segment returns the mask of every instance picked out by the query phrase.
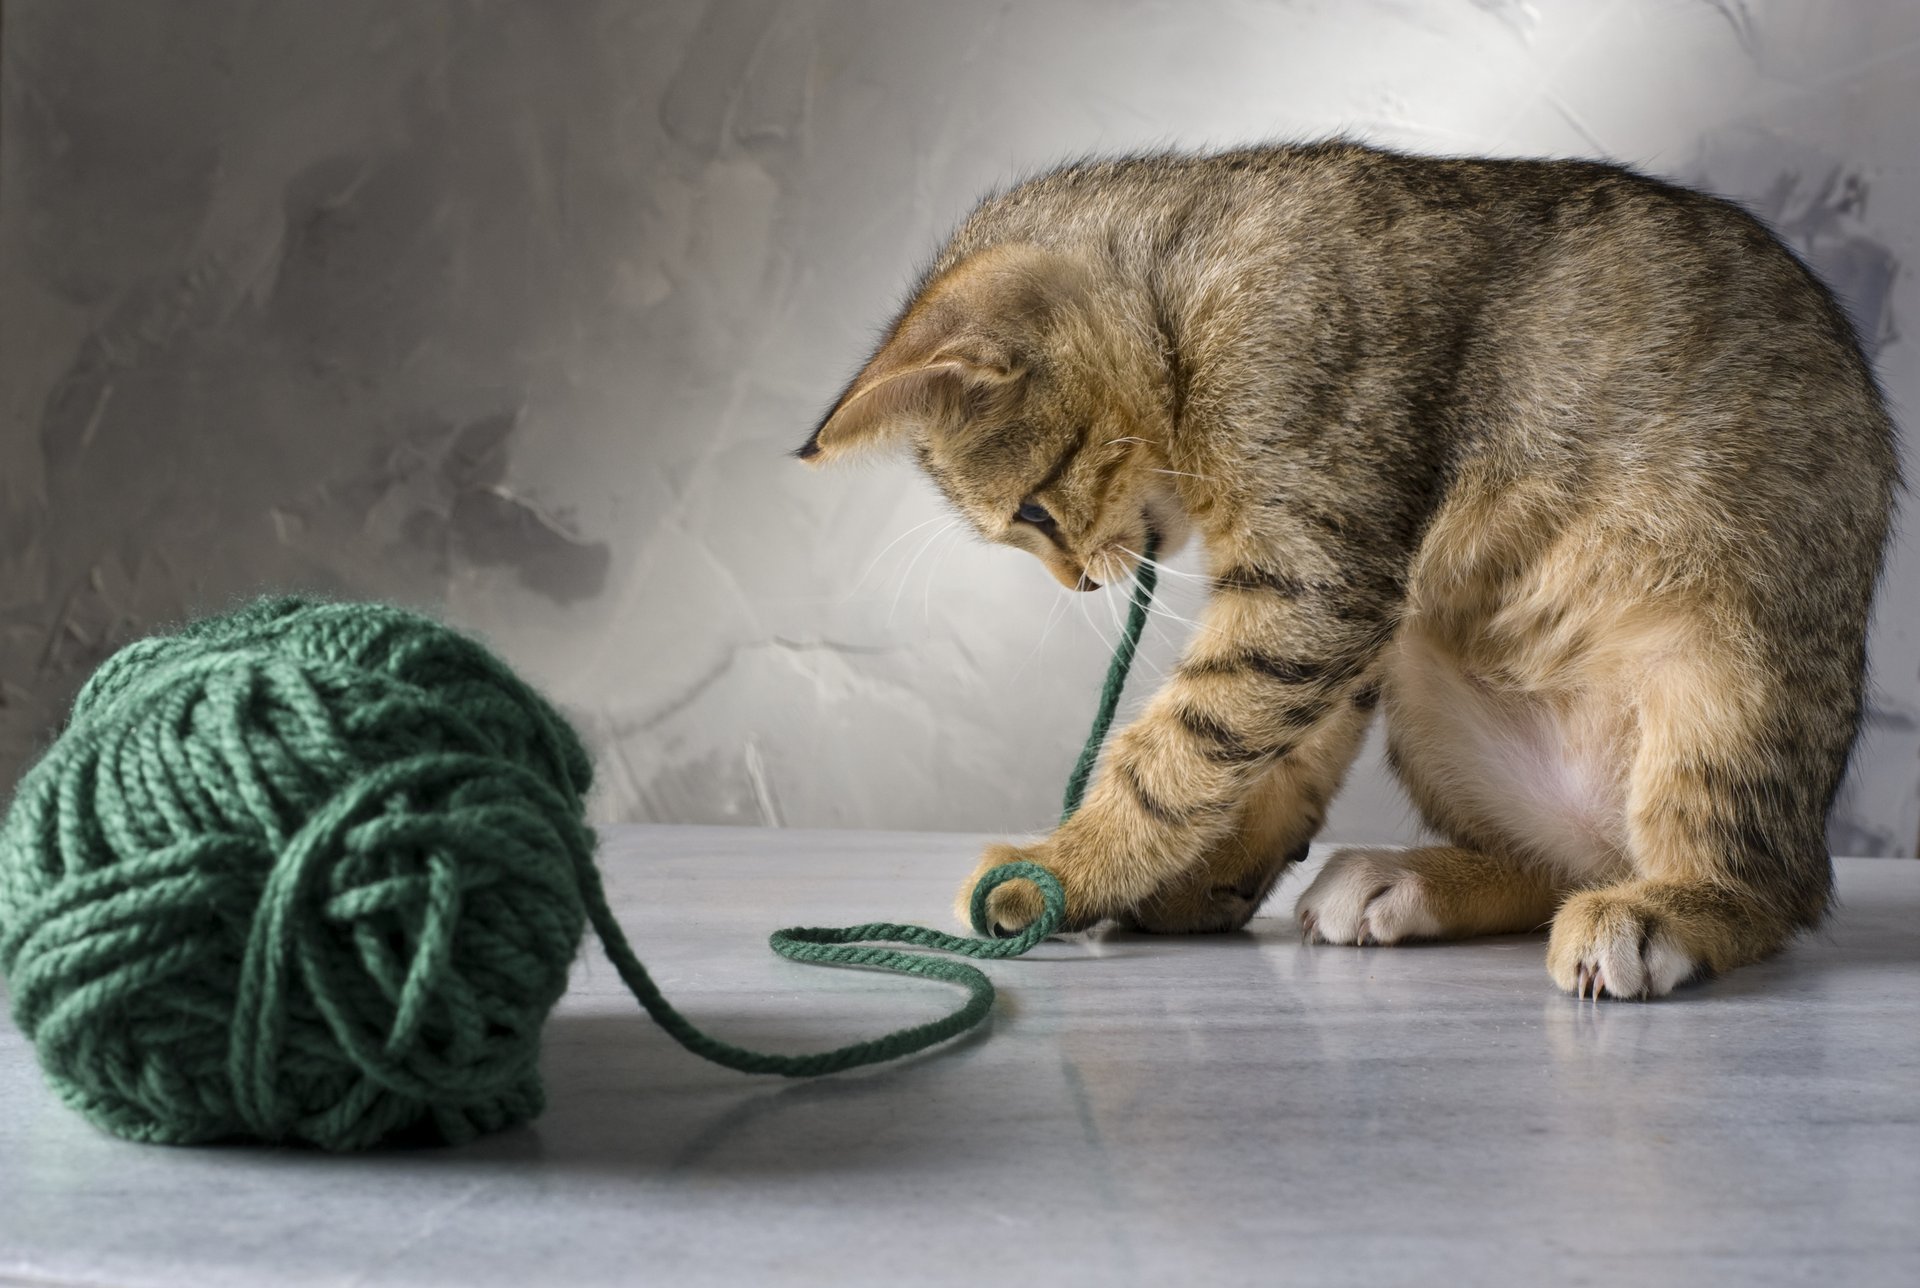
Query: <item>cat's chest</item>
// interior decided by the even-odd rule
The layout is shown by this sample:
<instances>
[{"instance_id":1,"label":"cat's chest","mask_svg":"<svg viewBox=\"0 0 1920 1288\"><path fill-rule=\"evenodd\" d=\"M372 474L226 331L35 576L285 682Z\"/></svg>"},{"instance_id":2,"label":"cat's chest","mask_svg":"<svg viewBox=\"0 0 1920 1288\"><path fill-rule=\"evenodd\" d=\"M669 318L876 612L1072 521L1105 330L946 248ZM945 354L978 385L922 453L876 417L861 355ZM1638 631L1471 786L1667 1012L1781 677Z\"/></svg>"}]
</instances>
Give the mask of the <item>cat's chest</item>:
<instances>
[{"instance_id":1,"label":"cat's chest","mask_svg":"<svg viewBox=\"0 0 1920 1288\"><path fill-rule=\"evenodd\" d=\"M1448 807L1482 835L1496 835L1548 862L1576 881L1594 879L1622 865L1627 851L1625 751L1632 734L1632 711L1599 695L1521 687L1509 674L1487 666L1484 652L1469 665L1443 641L1417 628L1402 632L1389 656L1384 685L1395 753L1410 772L1446 796Z\"/></svg>"}]
</instances>

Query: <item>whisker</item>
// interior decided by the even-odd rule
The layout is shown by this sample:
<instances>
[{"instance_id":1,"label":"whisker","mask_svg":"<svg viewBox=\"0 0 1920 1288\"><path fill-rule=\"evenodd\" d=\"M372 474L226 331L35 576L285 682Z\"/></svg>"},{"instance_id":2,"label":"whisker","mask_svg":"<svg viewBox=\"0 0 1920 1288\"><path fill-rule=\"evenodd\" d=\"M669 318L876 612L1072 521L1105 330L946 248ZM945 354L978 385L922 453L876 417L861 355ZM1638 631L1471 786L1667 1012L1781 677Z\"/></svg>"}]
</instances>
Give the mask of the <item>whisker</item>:
<instances>
[{"instance_id":1,"label":"whisker","mask_svg":"<svg viewBox=\"0 0 1920 1288\"><path fill-rule=\"evenodd\" d=\"M1131 617L1131 602L1137 587L1137 569L1123 577L1116 577L1106 583L1108 592L1105 596L1116 628L1116 640L1125 634L1125 621ZM1135 652L1134 667L1144 666L1163 684L1166 680L1166 672L1142 648ZM1126 571L1117 554L1108 556L1108 567L1116 571ZM1147 604L1149 612L1147 622L1151 624L1155 611L1165 615L1150 599ZM1157 632L1165 639L1165 632ZM1115 547L1123 552L1126 547Z\"/></svg>"},{"instance_id":2,"label":"whisker","mask_svg":"<svg viewBox=\"0 0 1920 1288\"><path fill-rule=\"evenodd\" d=\"M1050 610L1037 643L1020 665L1015 674L1018 679L1040 653L1046 641L1057 623L1063 616L1070 592L1055 596L1054 606Z\"/></svg>"},{"instance_id":3,"label":"whisker","mask_svg":"<svg viewBox=\"0 0 1920 1288\"><path fill-rule=\"evenodd\" d=\"M1148 603L1148 609L1151 614L1179 623L1193 631L1209 634L1217 633L1218 629L1199 620L1179 613L1168 607L1165 594L1160 594ZM1159 573L1185 578L1191 581L1211 583L1211 579L1181 572L1164 566L1155 561L1150 561Z\"/></svg>"},{"instance_id":4,"label":"whisker","mask_svg":"<svg viewBox=\"0 0 1920 1288\"><path fill-rule=\"evenodd\" d=\"M1164 685L1167 678L1165 670L1151 657L1143 631L1143 637L1139 640L1134 657L1134 666L1136 670L1143 667L1152 672L1155 679ZM1165 635L1155 624L1156 631L1164 641ZM1150 615L1146 622L1153 625L1153 619Z\"/></svg>"},{"instance_id":5,"label":"whisker","mask_svg":"<svg viewBox=\"0 0 1920 1288\"><path fill-rule=\"evenodd\" d=\"M1164 474L1181 476L1211 483L1216 481L1209 476L1195 473L1163 468L1150 467L1150 472L1156 472Z\"/></svg>"},{"instance_id":6,"label":"whisker","mask_svg":"<svg viewBox=\"0 0 1920 1288\"><path fill-rule=\"evenodd\" d=\"M936 514L935 516L902 532L891 541L874 557L860 577L846 593L842 603L850 602L853 596L871 575L885 555L908 537L945 518L951 520L949 516Z\"/></svg>"},{"instance_id":7,"label":"whisker","mask_svg":"<svg viewBox=\"0 0 1920 1288\"><path fill-rule=\"evenodd\" d=\"M921 558L936 540L959 524L960 519L954 518L948 520L947 524L929 537L918 549L901 574L901 580L888 613L887 623L890 627L913 570Z\"/></svg>"},{"instance_id":8,"label":"whisker","mask_svg":"<svg viewBox=\"0 0 1920 1288\"><path fill-rule=\"evenodd\" d=\"M1214 633L1218 629L1197 620L1185 617L1170 610L1162 608L1157 605L1149 605L1149 615L1177 623L1193 631L1203 633Z\"/></svg>"},{"instance_id":9,"label":"whisker","mask_svg":"<svg viewBox=\"0 0 1920 1288\"><path fill-rule=\"evenodd\" d=\"M1207 634L1217 634L1219 629L1196 619L1187 617L1170 609L1165 605L1163 597L1157 597L1147 603L1147 607L1150 615L1177 622L1192 631Z\"/></svg>"},{"instance_id":10,"label":"whisker","mask_svg":"<svg viewBox=\"0 0 1920 1288\"><path fill-rule=\"evenodd\" d=\"M930 566L923 595L923 626L930 630L930 602L932 589L947 558L959 542L958 538L949 541L945 547ZM950 526L943 533L954 531Z\"/></svg>"},{"instance_id":11,"label":"whisker","mask_svg":"<svg viewBox=\"0 0 1920 1288\"><path fill-rule=\"evenodd\" d=\"M1150 559L1142 553L1123 546L1116 546L1120 551L1136 559L1141 565L1151 565L1161 574L1194 581L1211 583L1211 577L1176 569L1157 559Z\"/></svg>"},{"instance_id":12,"label":"whisker","mask_svg":"<svg viewBox=\"0 0 1920 1288\"><path fill-rule=\"evenodd\" d=\"M1149 616L1147 626L1162 643L1177 650L1181 643L1170 634L1155 617Z\"/></svg>"},{"instance_id":13,"label":"whisker","mask_svg":"<svg viewBox=\"0 0 1920 1288\"><path fill-rule=\"evenodd\" d=\"M1137 669L1144 666L1162 686L1167 682L1167 671L1153 659L1147 640L1143 635L1135 654L1134 664ZM1171 643L1156 625L1155 630L1163 642ZM1136 697L1140 696L1136 690Z\"/></svg>"},{"instance_id":14,"label":"whisker","mask_svg":"<svg viewBox=\"0 0 1920 1288\"><path fill-rule=\"evenodd\" d=\"M1070 592L1078 603L1079 609L1082 617L1097 639L1105 646L1112 647L1104 633L1095 622L1088 610L1087 594L1079 592Z\"/></svg>"}]
</instances>

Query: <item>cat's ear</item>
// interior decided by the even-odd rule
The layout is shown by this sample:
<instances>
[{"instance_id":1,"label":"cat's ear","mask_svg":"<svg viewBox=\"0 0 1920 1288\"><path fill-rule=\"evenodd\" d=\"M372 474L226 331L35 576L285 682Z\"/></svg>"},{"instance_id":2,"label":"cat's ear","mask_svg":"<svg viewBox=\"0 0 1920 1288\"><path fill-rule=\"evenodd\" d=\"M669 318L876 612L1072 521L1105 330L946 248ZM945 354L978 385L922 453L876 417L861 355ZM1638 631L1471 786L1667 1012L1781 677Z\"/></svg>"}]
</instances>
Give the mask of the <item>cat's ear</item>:
<instances>
[{"instance_id":1,"label":"cat's ear","mask_svg":"<svg viewBox=\"0 0 1920 1288\"><path fill-rule=\"evenodd\" d=\"M931 433L966 416L980 396L1011 381L1012 373L1002 365L952 349L915 360L890 352L896 347L890 343L850 384L795 456L814 465L893 444L916 429Z\"/></svg>"},{"instance_id":2,"label":"cat's ear","mask_svg":"<svg viewBox=\"0 0 1920 1288\"><path fill-rule=\"evenodd\" d=\"M875 356L851 382L796 456L815 465L868 449L889 446L914 433L937 435L972 415L1009 402L1063 305L1086 294L1082 270L1059 254L1022 244L997 246L969 257L930 284L905 312Z\"/></svg>"}]
</instances>

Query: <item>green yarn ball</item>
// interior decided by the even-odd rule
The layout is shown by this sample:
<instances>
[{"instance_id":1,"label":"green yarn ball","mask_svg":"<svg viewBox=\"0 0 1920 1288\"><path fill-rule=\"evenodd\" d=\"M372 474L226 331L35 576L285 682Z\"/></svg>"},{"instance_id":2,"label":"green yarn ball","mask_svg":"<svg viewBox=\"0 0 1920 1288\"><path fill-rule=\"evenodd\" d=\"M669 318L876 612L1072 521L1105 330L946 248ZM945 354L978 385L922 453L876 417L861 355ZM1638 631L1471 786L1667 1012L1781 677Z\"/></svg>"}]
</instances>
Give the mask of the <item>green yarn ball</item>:
<instances>
[{"instance_id":1,"label":"green yarn ball","mask_svg":"<svg viewBox=\"0 0 1920 1288\"><path fill-rule=\"evenodd\" d=\"M60 737L22 778L0 832L0 962L16 1019L61 1098L105 1129L136 1140L185 1143L241 1138L356 1150L400 1135L457 1142L534 1117L545 1104L537 1069L540 1029L563 990L587 920L580 888L595 842L583 816L591 762L566 720L480 644L430 619L392 607L279 596L121 649L87 682Z\"/></svg>"}]
</instances>

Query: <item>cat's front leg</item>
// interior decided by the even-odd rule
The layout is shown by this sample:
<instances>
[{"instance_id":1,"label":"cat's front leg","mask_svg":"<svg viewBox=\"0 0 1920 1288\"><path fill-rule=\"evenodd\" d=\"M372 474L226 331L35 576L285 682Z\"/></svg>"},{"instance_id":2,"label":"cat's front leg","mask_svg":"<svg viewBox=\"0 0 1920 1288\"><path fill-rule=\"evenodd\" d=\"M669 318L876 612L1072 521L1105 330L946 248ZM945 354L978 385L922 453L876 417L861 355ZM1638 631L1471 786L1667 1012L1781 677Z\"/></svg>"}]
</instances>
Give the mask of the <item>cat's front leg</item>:
<instances>
[{"instance_id":1,"label":"cat's front leg","mask_svg":"<svg viewBox=\"0 0 1920 1288\"><path fill-rule=\"evenodd\" d=\"M1338 711L1274 765L1249 796L1236 825L1207 851L1200 862L1119 917L1127 928L1154 933L1202 933L1238 930L1250 921L1287 869L1302 859L1325 821L1326 809L1354 759L1371 719L1378 691L1364 682Z\"/></svg>"},{"instance_id":2,"label":"cat's front leg","mask_svg":"<svg viewBox=\"0 0 1920 1288\"><path fill-rule=\"evenodd\" d=\"M974 885L987 869L1015 858L1039 863L1056 874L1066 894L1069 928L1148 909L1157 895L1204 872L1209 854L1230 843L1255 794L1282 765L1317 762L1328 728L1349 722L1367 704L1368 674L1388 631L1395 603L1386 595L1356 601L1349 581L1310 584L1249 564L1238 564L1216 575L1215 592L1189 654L1140 718L1114 739L1081 810L1043 841L1025 847L991 846L959 896L964 919ZM1000 885L988 899L989 930L1010 934L1034 920L1042 905L1030 882ZM1347 761L1337 757L1337 772L1305 775L1300 781L1322 809ZM1310 835L1305 804L1289 829Z\"/></svg>"},{"instance_id":3,"label":"cat's front leg","mask_svg":"<svg viewBox=\"0 0 1920 1288\"><path fill-rule=\"evenodd\" d=\"M1027 860L1047 868L1059 878L1068 903L1065 928L1076 929L1127 912L1177 875L1197 868L1210 848L1229 839L1245 792L1253 785L1234 782L1269 768L1280 747L1230 763L1180 755L1181 724L1167 709L1181 683L1177 678L1138 720L1114 738L1080 809L1044 840L1026 846L994 845L987 849L976 872L961 889L957 909L967 917L973 887L986 870L1006 861ZM1042 908L1038 892L1029 882L1015 881L998 886L988 898L989 931L1008 935L1030 923Z\"/></svg>"}]
</instances>

